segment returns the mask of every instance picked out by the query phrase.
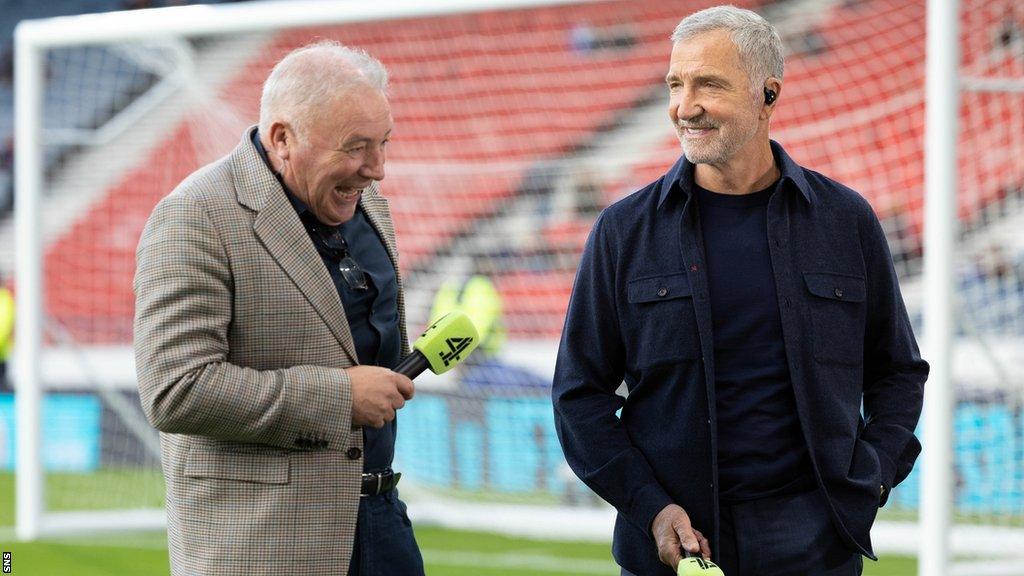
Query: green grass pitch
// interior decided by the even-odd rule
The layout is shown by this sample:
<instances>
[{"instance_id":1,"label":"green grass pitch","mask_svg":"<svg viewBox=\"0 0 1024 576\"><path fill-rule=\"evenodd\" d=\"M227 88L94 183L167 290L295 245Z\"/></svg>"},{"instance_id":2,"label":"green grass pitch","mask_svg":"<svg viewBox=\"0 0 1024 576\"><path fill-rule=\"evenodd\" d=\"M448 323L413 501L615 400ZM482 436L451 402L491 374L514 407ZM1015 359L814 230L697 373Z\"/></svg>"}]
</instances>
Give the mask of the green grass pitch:
<instances>
[{"instance_id":1,"label":"green grass pitch","mask_svg":"<svg viewBox=\"0 0 1024 576\"><path fill-rule=\"evenodd\" d=\"M416 526L416 535L424 556L427 576L581 576L596 575L617 576L619 572L612 560L608 544L533 540L442 529L426 526ZM14 498L13 475L3 473L0 477L0 533L0 550L12 553L12 573L31 576L73 575L78 576L144 576L169 574L165 534L159 532L87 536L30 543L13 542ZM869 576L912 576L916 574L915 559L887 557L877 563L866 561L864 575ZM81 480L54 477L49 478L48 485L72 487Z\"/></svg>"}]
</instances>

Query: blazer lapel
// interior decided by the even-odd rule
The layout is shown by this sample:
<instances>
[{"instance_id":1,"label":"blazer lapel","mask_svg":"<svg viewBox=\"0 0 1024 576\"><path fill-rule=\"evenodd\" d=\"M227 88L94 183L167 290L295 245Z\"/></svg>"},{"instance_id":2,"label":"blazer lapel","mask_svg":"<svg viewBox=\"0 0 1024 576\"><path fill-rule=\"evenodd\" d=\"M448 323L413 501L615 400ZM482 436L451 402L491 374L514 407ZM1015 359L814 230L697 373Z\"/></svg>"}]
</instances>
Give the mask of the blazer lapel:
<instances>
[{"instance_id":1,"label":"blazer lapel","mask_svg":"<svg viewBox=\"0 0 1024 576\"><path fill-rule=\"evenodd\" d=\"M397 250L394 240L395 235L393 225L388 215L388 207L387 200L379 194L376 182L363 192L360 202L368 219L381 238L397 275L398 271L398 261Z\"/></svg>"},{"instance_id":2,"label":"blazer lapel","mask_svg":"<svg viewBox=\"0 0 1024 576\"><path fill-rule=\"evenodd\" d=\"M368 219L382 240L394 268L398 289L397 305L399 310L401 341L403 356L409 354L407 328L405 322L405 310L403 281L399 264L394 227L387 201L379 192L378 184L374 183L363 192L360 202Z\"/></svg>"},{"instance_id":3,"label":"blazer lapel","mask_svg":"<svg viewBox=\"0 0 1024 576\"><path fill-rule=\"evenodd\" d=\"M320 257L295 211L277 180L260 157L250 140L251 128L232 154L233 171L239 202L257 212L252 228L256 236L317 311L354 363L358 363L355 346L343 307L334 284Z\"/></svg>"}]
</instances>

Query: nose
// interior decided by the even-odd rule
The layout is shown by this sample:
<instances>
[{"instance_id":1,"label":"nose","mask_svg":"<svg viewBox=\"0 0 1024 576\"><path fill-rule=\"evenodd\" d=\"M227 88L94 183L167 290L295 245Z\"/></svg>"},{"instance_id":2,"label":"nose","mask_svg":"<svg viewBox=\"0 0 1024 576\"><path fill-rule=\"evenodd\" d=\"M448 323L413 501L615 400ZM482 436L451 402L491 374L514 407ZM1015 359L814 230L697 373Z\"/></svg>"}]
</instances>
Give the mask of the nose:
<instances>
[{"instance_id":1,"label":"nose","mask_svg":"<svg viewBox=\"0 0 1024 576\"><path fill-rule=\"evenodd\" d=\"M377 181L383 180L385 176L384 166L386 158L386 149L382 146L366 154L364 163L360 168L360 175L365 178Z\"/></svg>"},{"instance_id":2,"label":"nose","mask_svg":"<svg viewBox=\"0 0 1024 576\"><path fill-rule=\"evenodd\" d=\"M680 121L690 121L698 117L705 112L696 94L690 90L679 90L670 97L669 115L674 124Z\"/></svg>"}]
</instances>

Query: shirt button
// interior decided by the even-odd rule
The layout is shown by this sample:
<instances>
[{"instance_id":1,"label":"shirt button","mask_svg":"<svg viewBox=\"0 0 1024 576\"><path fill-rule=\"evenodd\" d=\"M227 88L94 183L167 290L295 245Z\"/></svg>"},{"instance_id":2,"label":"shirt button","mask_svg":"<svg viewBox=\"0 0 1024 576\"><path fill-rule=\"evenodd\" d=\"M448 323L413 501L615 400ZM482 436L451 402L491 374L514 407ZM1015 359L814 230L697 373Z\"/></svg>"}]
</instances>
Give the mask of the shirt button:
<instances>
[{"instance_id":1,"label":"shirt button","mask_svg":"<svg viewBox=\"0 0 1024 576\"><path fill-rule=\"evenodd\" d=\"M355 460L359 459L362 455L362 450L357 447L352 447L347 450L346 455L350 460Z\"/></svg>"},{"instance_id":2,"label":"shirt button","mask_svg":"<svg viewBox=\"0 0 1024 576\"><path fill-rule=\"evenodd\" d=\"M659 297L663 297L667 295L669 293L668 292L667 288L663 287L662 287L658 289L657 294Z\"/></svg>"},{"instance_id":3,"label":"shirt button","mask_svg":"<svg viewBox=\"0 0 1024 576\"><path fill-rule=\"evenodd\" d=\"M834 293L834 295L838 298L842 298L844 294L843 290L840 288L835 288Z\"/></svg>"}]
</instances>

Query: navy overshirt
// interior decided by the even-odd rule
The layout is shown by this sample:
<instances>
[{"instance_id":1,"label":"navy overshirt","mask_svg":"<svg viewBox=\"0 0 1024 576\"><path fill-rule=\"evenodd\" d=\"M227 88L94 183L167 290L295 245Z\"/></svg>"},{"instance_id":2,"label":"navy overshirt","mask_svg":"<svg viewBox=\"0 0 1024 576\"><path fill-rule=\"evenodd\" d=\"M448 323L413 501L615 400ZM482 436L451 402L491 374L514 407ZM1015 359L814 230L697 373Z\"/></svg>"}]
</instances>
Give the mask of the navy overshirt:
<instances>
[{"instance_id":1,"label":"navy overshirt","mask_svg":"<svg viewBox=\"0 0 1024 576\"><path fill-rule=\"evenodd\" d=\"M613 548L617 562L632 573L674 575L674 570L660 563L650 530L655 515L671 502L684 507L696 527L717 544L718 492L713 337L705 254L693 198L693 165L682 156L665 176L604 210L595 224L581 258L559 350L553 387L556 428L569 465L595 492L618 509ZM921 447L913 432L918 421L928 366L921 358L909 322L884 234L869 204L856 192L792 161L779 144L771 142L781 181L767 208L768 242L788 365L797 410L816 482L824 491L841 537L851 549L872 557L869 531L881 503L880 486L892 487L908 475ZM615 394L624 381L629 397Z\"/></svg>"}]
</instances>

